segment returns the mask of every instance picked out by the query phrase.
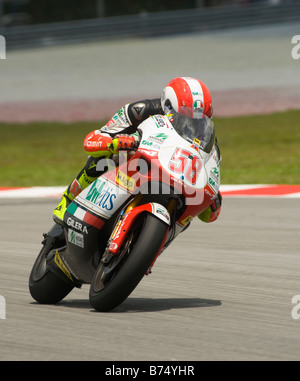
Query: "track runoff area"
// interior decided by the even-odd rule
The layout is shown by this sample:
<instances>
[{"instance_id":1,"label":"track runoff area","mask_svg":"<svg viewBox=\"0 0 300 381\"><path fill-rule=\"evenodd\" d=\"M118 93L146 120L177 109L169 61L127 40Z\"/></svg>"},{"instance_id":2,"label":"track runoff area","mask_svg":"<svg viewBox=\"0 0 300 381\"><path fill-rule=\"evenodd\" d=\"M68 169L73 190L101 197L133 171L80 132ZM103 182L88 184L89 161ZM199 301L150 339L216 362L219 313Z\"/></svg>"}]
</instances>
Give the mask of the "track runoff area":
<instances>
[{"instance_id":1,"label":"track runoff area","mask_svg":"<svg viewBox=\"0 0 300 381\"><path fill-rule=\"evenodd\" d=\"M220 190L223 197L239 198L243 197L250 198L248 197L287 198L300 198L300 185L259 185L221 185ZM6 187L0 187L0 199L11 198L59 198L67 186L59 186L57 187L16 187L12 188Z\"/></svg>"}]
</instances>

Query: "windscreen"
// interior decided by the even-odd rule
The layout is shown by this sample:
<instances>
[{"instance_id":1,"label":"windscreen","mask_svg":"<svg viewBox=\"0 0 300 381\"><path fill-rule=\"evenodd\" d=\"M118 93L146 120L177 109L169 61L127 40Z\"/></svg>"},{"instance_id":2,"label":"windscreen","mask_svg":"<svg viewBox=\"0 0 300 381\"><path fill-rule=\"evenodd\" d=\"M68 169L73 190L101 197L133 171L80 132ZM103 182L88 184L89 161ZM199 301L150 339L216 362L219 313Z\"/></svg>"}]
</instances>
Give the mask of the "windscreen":
<instances>
[{"instance_id":1,"label":"windscreen","mask_svg":"<svg viewBox=\"0 0 300 381\"><path fill-rule=\"evenodd\" d=\"M169 118L176 131L179 135L190 143L198 145L204 151L208 153L210 152L214 144L215 140L215 130L214 123L207 117L202 113L199 118L196 119L181 115L172 110L170 114Z\"/></svg>"}]
</instances>

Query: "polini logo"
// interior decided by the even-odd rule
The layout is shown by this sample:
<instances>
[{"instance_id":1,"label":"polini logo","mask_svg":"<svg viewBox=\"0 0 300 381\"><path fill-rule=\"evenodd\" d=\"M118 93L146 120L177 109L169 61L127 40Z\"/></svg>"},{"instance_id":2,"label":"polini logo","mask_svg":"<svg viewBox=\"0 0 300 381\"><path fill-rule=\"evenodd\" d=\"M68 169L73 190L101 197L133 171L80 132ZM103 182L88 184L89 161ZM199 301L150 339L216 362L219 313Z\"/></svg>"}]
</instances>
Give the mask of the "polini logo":
<instances>
[{"instance_id":1,"label":"polini logo","mask_svg":"<svg viewBox=\"0 0 300 381\"><path fill-rule=\"evenodd\" d=\"M1 295L0 296L0 319L6 319L6 302L5 298Z\"/></svg>"},{"instance_id":2,"label":"polini logo","mask_svg":"<svg viewBox=\"0 0 300 381\"><path fill-rule=\"evenodd\" d=\"M4 37L5 36L0 35L0 59L6 59L6 41Z\"/></svg>"}]
</instances>

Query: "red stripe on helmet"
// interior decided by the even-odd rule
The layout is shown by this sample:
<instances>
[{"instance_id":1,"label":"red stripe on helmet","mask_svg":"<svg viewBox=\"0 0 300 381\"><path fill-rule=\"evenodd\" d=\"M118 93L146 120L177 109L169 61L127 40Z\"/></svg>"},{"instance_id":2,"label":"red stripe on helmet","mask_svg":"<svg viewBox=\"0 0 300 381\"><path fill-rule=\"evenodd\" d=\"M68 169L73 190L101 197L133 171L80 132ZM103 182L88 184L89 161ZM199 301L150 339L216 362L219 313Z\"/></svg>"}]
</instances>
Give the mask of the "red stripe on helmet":
<instances>
[{"instance_id":1,"label":"red stripe on helmet","mask_svg":"<svg viewBox=\"0 0 300 381\"><path fill-rule=\"evenodd\" d=\"M203 113L208 117L210 118L212 115L212 101L210 93L206 85L201 81L197 79L198 83L199 82L202 89L203 95L204 109Z\"/></svg>"},{"instance_id":2,"label":"red stripe on helmet","mask_svg":"<svg viewBox=\"0 0 300 381\"><path fill-rule=\"evenodd\" d=\"M191 117L193 116L192 105L193 107L193 97L191 91L191 90L188 84L183 78L179 77L174 79L168 84L174 89L174 90L177 95L178 103L178 110L179 114L185 115Z\"/></svg>"}]
</instances>

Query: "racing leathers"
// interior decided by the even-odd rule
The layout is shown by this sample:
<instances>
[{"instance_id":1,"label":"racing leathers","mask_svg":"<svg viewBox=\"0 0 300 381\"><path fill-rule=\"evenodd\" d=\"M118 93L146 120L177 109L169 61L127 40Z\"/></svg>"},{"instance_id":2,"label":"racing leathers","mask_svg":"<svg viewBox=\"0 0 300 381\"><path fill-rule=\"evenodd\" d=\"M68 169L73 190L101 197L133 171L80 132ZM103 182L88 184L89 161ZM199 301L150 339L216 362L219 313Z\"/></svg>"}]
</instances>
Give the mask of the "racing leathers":
<instances>
[{"instance_id":1,"label":"racing leathers","mask_svg":"<svg viewBox=\"0 0 300 381\"><path fill-rule=\"evenodd\" d=\"M65 212L68 206L75 198L79 193L104 173L109 167L109 159L116 158L120 150L129 150L134 147L138 140L137 128L139 124L148 118L149 116L159 114L164 115L161 105L160 98L155 99L148 99L127 104L118 111L102 128L95 130L87 135L84 141L84 150L89 156L86 164L73 181L64 192L60 202L53 212L53 220L62 225ZM218 192L218 196L207 209L198 216L203 222L214 222L218 217L220 212L222 200L221 194Z\"/></svg>"}]
</instances>

